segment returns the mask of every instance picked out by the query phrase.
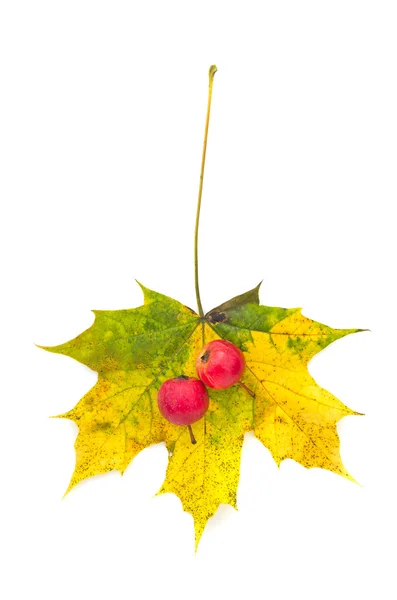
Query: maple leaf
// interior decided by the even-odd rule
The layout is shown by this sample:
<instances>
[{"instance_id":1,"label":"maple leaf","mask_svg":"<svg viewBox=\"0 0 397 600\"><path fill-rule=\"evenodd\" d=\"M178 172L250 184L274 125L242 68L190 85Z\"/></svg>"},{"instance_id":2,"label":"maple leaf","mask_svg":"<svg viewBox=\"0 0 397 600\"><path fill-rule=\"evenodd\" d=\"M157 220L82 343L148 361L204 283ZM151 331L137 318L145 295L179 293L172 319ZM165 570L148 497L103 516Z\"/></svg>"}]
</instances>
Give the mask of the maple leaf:
<instances>
[{"instance_id":1,"label":"maple leaf","mask_svg":"<svg viewBox=\"0 0 397 600\"><path fill-rule=\"evenodd\" d=\"M123 473L134 457L148 445L164 442L168 448L169 459L165 481L158 493L174 492L181 500L184 510L193 514L197 546L206 524L221 503L236 507L241 452L245 433L252 431L271 452L277 464L290 457L307 468L321 467L353 480L341 462L336 424L343 416L356 414L327 391L318 386L308 372L307 365L312 356L334 341L360 329L336 330L302 316L300 309L270 308L259 304L259 286L222 304L205 315L201 304L198 273L198 232L213 81L217 66L211 65L209 72L209 90L194 240L195 287L199 314L170 298L141 286L144 293L144 305L132 310L96 311L93 325L74 339L59 346L44 349L74 358L98 373L98 382L71 411L59 416L73 420L80 428L76 443L76 466L67 491L86 478L115 470ZM203 345L220 338L232 342L244 352L246 364L243 379L237 384L225 390L209 390L209 408L202 419L192 425L193 432L168 422L159 412L156 395L163 381L181 376L196 377L196 359Z\"/></svg>"},{"instance_id":2,"label":"maple leaf","mask_svg":"<svg viewBox=\"0 0 397 600\"><path fill-rule=\"evenodd\" d=\"M158 493L173 492L181 499L184 510L190 512L194 518L197 545L207 522L221 503L236 507L236 495L239 478L240 457L245 433L252 430L270 451L278 464L286 458L292 458L306 467L321 467L352 479L341 462L336 422L343 416L357 414L315 383L306 368L311 357L332 342L358 329L336 330L302 316L299 309L270 308L259 304L258 287L229 301L206 314L203 318L179 302L141 286L144 293L144 305L132 310L94 311L95 320L92 326L74 339L59 346L44 349L74 358L98 373L98 382L71 411L59 416L73 420L80 428L76 443L76 467L67 491L86 478L113 470L123 473L134 457L147 446L164 441L170 455L165 481ZM244 352L247 366L242 382L256 397L239 384L224 390L209 390L210 404L208 413L192 427L198 444L192 445L187 428L171 424L162 417L157 407L157 392L163 381L180 375L195 376L195 360L203 344L217 338L228 339Z\"/></svg>"}]
</instances>

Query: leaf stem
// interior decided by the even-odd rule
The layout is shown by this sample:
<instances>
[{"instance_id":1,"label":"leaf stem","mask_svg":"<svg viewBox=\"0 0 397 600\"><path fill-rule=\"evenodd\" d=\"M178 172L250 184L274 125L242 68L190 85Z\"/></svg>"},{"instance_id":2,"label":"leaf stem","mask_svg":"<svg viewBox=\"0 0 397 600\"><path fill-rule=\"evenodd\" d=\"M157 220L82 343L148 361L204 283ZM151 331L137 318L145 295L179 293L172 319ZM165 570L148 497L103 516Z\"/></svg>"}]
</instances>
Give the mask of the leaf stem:
<instances>
[{"instance_id":1,"label":"leaf stem","mask_svg":"<svg viewBox=\"0 0 397 600\"><path fill-rule=\"evenodd\" d=\"M215 65L211 65L209 72L209 84L208 97L206 121L201 166L197 208L195 225L194 248L194 258L195 282L196 298L200 317L205 318L200 296L198 269L198 235L200 215L201 203L203 184L205 164L207 143L210 114L212 95L212 91L214 78L217 68Z\"/></svg>"},{"instance_id":2,"label":"leaf stem","mask_svg":"<svg viewBox=\"0 0 397 600\"><path fill-rule=\"evenodd\" d=\"M254 392L249 388L241 381L239 381L238 384L241 387L253 398L257 397L256 396Z\"/></svg>"},{"instance_id":3,"label":"leaf stem","mask_svg":"<svg viewBox=\"0 0 397 600\"><path fill-rule=\"evenodd\" d=\"M193 433L191 425L190 424L186 427L188 427L190 438L192 444L196 444L197 443Z\"/></svg>"}]
</instances>

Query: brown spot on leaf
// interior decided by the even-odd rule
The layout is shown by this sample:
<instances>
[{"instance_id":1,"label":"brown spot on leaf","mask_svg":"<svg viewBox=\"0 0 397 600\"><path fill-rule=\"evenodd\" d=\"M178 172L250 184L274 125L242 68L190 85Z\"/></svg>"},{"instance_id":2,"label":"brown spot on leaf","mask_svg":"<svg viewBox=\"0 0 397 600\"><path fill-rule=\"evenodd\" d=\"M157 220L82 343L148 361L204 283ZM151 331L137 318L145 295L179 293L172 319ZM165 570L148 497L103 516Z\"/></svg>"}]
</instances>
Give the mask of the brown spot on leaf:
<instances>
[{"instance_id":1,"label":"brown spot on leaf","mask_svg":"<svg viewBox=\"0 0 397 600\"><path fill-rule=\"evenodd\" d=\"M227 316L226 313L222 312L213 311L208 314L208 321L212 323L221 323L227 320Z\"/></svg>"}]
</instances>

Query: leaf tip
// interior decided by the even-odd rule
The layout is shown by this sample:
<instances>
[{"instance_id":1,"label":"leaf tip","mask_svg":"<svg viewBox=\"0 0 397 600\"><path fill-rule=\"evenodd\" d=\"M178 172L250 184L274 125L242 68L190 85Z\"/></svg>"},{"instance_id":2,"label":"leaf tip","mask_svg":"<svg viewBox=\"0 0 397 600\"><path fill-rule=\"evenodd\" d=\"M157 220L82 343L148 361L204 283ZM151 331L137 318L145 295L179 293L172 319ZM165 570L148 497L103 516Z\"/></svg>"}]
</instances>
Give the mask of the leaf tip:
<instances>
[{"instance_id":1,"label":"leaf tip","mask_svg":"<svg viewBox=\"0 0 397 600\"><path fill-rule=\"evenodd\" d=\"M58 415L53 415L49 416L49 418L54 419L65 419L74 420L72 413L74 411L68 411L70 412L60 414Z\"/></svg>"},{"instance_id":2,"label":"leaf tip","mask_svg":"<svg viewBox=\"0 0 397 600\"><path fill-rule=\"evenodd\" d=\"M37 348L42 349L47 351L51 351L52 346L45 346L34 343L34 346Z\"/></svg>"},{"instance_id":3,"label":"leaf tip","mask_svg":"<svg viewBox=\"0 0 397 600\"><path fill-rule=\"evenodd\" d=\"M354 328L352 329L336 329L335 331L338 335L339 336L335 339L339 339L352 334L360 333L365 332L369 332L370 330L368 329Z\"/></svg>"},{"instance_id":4,"label":"leaf tip","mask_svg":"<svg viewBox=\"0 0 397 600\"><path fill-rule=\"evenodd\" d=\"M351 414L353 416L366 416L366 414L364 413L359 412L355 411L352 411Z\"/></svg>"},{"instance_id":5,"label":"leaf tip","mask_svg":"<svg viewBox=\"0 0 397 600\"><path fill-rule=\"evenodd\" d=\"M76 484L76 483L74 480L74 476L73 476L67 488L62 497L62 499L63 501L70 492Z\"/></svg>"},{"instance_id":6,"label":"leaf tip","mask_svg":"<svg viewBox=\"0 0 397 600\"><path fill-rule=\"evenodd\" d=\"M344 473L344 477L353 483L357 485L362 488L363 486L351 475L347 471Z\"/></svg>"},{"instance_id":7,"label":"leaf tip","mask_svg":"<svg viewBox=\"0 0 397 600\"><path fill-rule=\"evenodd\" d=\"M168 492L167 491L164 487L162 487L154 494L153 498L160 496Z\"/></svg>"},{"instance_id":8,"label":"leaf tip","mask_svg":"<svg viewBox=\"0 0 397 600\"><path fill-rule=\"evenodd\" d=\"M206 523L204 526L200 523L200 524L197 523L195 519L194 520L195 542L195 551L196 553L204 531Z\"/></svg>"},{"instance_id":9,"label":"leaf tip","mask_svg":"<svg viewBox=\"0 0 397 600\"><path fill-rule=\"evenodd\" d=\"M53 353L62 354L62 352L61 348L65 346L65 344L49 346L34 344L37 348Z\"/></svg>"},{"instance_id":10,"label":"leaf tip","mask_svg":"<svg viewBox=\"0 0 397 600\"><path fill-rule=\"evenodd\" d=\"M252 293L253 292L255 298L255 302L258 304L260 304L259 293L261 286L263 282L263 278L254 289L253 287Z\"/></svg>"},{"instance_id":11,"label":"leaf tip","mask_svg":"<svg viewBox=\"0 0 397 600\"><path fill-rule=\"evenodd\" d=\"M136 283L137 283L144 293L147 289L140 281L135 278Z\"/></svg>"},{"instance_id":12,"label":"leaf tip","mask_svg":"<svg viewBox=\"0 0 397 600\"><path fill-rule=\"evenodd\" d=\"M143 284L136 279L135 280L137 284L138 284L142 291L144 296L144 302L145 304L149 302L150 300L150 298L151 290L143 285Z\"/></svg>"}]
</instances>

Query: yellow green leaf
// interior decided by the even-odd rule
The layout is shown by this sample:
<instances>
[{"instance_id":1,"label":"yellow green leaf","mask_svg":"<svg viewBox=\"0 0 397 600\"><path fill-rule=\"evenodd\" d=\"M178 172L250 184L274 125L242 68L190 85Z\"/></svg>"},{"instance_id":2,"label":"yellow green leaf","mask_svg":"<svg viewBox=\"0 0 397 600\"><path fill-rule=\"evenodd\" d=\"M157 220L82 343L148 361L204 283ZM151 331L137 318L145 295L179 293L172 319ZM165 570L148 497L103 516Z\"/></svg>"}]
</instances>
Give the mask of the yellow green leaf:
<instances>
[{"instance_id":1,"label":"yellow green leaf","mask_svg":"<svg viewBox=\"0 0 397 600\"><path fill-rule=\"evenodd\" d=\"M84 479L113 470L123 473L135 456L148 445L165 442L169 453L169 461L165 480L158 494L172 492L180 498L184 509L194 516L197 545L207 522L221 504L229 504L235 508L242 446L245 432L252 431L270 451L278 465L286 458L292 458L306 467L322 467L351 479L341 461L336 423L343 416L357 414L315 383L306 368L311 357L335 340L359 330L336 330L302 316L300 310L266 307L259 304L259 287L224 303L211 311L202 319L192 310L172 299L141 286L144 293L144 305L134 309L110 311L96 311L93 325L74 339L62 345L44 349L72 357L98 373L98 382L72 410L60 416L74 421L80 429L76 442L76 465L67 492ZM210 406L205 416L192 426L197 443L191 443L187 428L173 425L162 417L157 407L157 392L163 381L181 375L196 376L195 360L203 344L218 338L227 339L240 347L245 354L247 366L242 381L245 387L236 385L226 390L209 390Z\"/></svg>"}]
</instances>

